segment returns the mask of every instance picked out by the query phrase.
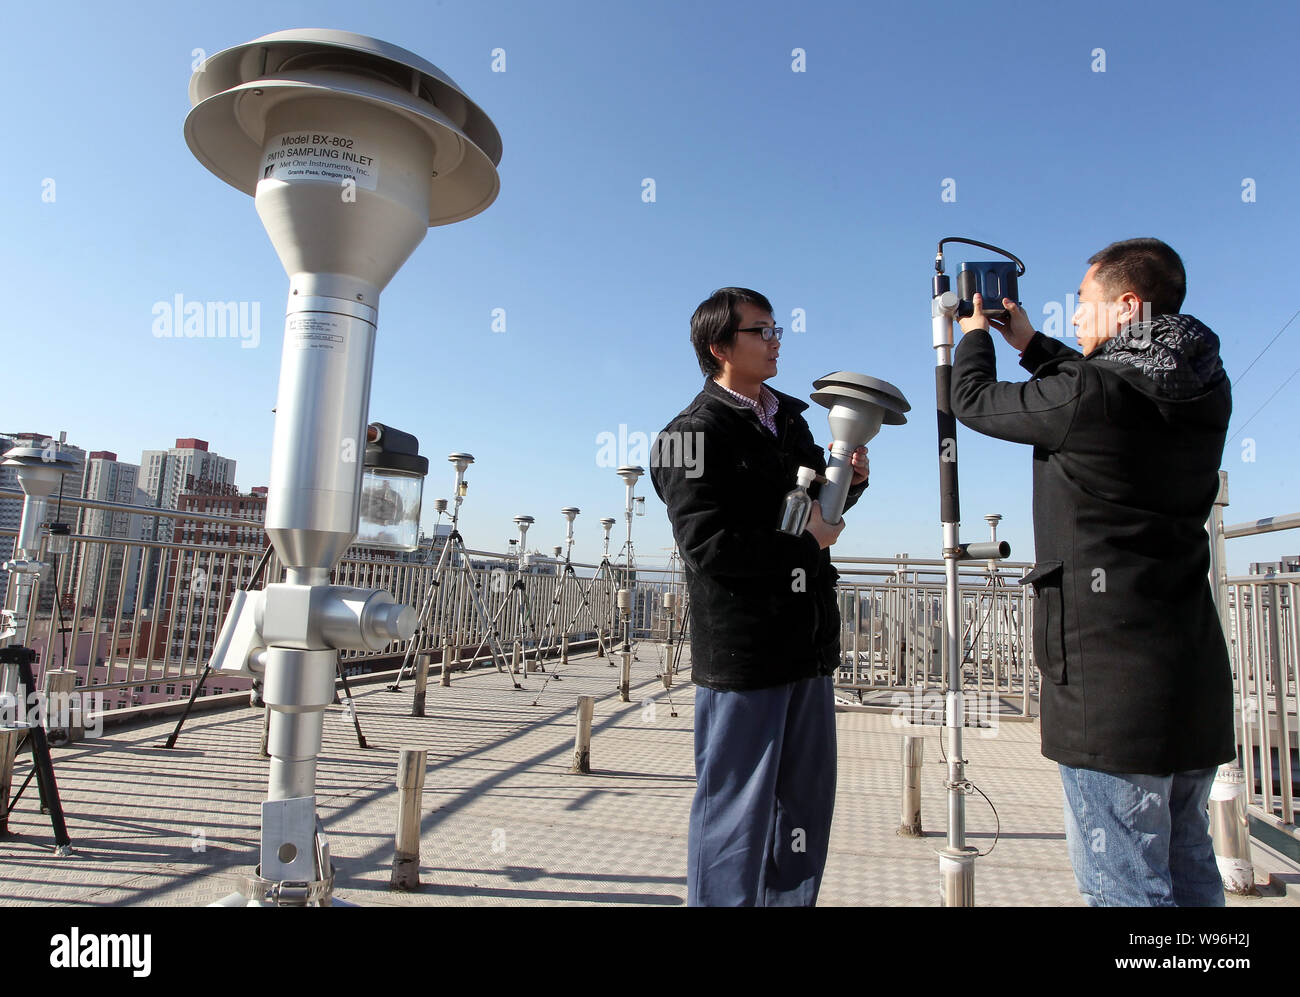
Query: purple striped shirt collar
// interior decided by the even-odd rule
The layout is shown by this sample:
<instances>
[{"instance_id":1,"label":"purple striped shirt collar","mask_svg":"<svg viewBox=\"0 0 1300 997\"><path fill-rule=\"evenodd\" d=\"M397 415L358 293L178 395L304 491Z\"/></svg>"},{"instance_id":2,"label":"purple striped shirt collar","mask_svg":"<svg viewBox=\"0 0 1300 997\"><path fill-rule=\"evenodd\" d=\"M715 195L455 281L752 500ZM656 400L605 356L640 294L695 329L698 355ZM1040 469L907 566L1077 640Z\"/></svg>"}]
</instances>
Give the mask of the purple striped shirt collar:
<instances>
[{"instance_id":1,"label":"purple striped shirt collar","mask_svg":"<svg viewBox=\"0 0 1300 997\"><path fill-rule=\"evenodd\" d=\"M779 402L775 395L764 385L760 385L760 397L757 401L730 389L715 380L716 384L739 402L746 405L755 411L762 425L776 436L777 432L774 417L779 407Z\"/></svg>"}]
</instances>

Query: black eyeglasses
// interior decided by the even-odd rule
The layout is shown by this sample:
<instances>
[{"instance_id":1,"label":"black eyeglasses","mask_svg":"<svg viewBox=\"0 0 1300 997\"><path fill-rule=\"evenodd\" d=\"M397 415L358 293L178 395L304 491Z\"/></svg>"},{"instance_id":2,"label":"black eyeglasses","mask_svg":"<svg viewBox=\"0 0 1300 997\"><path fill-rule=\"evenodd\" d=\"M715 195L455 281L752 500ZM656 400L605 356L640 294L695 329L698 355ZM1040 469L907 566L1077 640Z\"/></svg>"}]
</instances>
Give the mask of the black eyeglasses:
<instances>
[{"instance_id":1,"label":"black eyeglasses","mask_svg":"<svg viewBox=\"0 0 1300 997\"><path fill-rule=\"evenodd\" d=\"M780 343L783 333L783 327L749 327L737 329L738 332L750 332L760 334L765 343L775 338Z\"/></svg>"}]
</instances>

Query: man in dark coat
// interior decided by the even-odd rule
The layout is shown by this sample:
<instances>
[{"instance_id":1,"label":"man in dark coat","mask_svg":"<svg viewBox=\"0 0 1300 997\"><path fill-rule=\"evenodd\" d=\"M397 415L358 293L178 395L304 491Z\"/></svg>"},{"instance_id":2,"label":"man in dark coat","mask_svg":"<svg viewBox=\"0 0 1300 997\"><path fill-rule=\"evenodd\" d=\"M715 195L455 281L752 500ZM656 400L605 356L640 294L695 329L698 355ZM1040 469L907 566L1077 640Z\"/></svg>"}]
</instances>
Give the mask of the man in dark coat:
<instances>
[{"instance_id":1,"label":"man in dark coat","mask_svg":"<svg viewBox=\"0 0 1300 997\"><path fill-rule=\"evenodd\" d=\"M1207 800L1217 765L1235 758L1231 679L1226 646L1209 587L1209 544L1204 525L1214 501L1232 398L1214 333L1192 316L1179 314L1186 288L1182 261L1159 239L1135 239L1113 244L1092 257L1079 290L1075 322L1082 354L1034 330L1020 307L1004 298L1008 319L995 323L1033 377L1026 383L997 382L992 338L978 297L974 316L961 320L964 336L955 353L951 401L958 420L987 436L1033 445L1035 568L1022 580L1034 586L1034 657L1040 671L1042 751L1061 766L1070 856L1080 890L1089 905L1223 905L1223 893L1208 831Z\"/></svg>"},{"instance_id":2,"label":"man in dark coat","mask_svg":"<svg viewBox=\"0 0 1300 997\"><path fill-rule=\"evenodd\" d=\"M688 903L693 906L810 906L815 903L827 855L835 792L836 748L832 675L839 665L839 616L829 552L844 524L826 525L815 502L805 531L797 537L778 530L784 496L794 487L798 466L825 471L825 456L800 414L808 405L762 384L776 374L781 334L765 296L744 288L722 288L700 305L691 321L691 339L706 380L703 391L657 436L651 462L654 487L665 504L685 566L691 617L692 678L695 684L695 747L697 782L688 835ZM860 496L867 483L866 448L857 448L846 508Z\"/></svg>"}]
</instances>

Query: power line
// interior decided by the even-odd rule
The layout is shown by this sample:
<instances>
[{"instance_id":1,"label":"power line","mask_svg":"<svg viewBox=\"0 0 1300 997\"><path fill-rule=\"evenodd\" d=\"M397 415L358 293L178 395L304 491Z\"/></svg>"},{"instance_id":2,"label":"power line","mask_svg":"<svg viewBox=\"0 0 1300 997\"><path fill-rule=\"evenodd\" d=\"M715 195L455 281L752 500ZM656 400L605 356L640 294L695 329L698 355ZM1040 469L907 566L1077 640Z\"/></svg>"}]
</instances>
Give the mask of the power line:
<instances>
[{"instance_id":1,"label":"power line","mask_svg":"<svg viewBox=\"0 0 1300 997\"><path fill-rule=\"evenodd\" d=\"M1234 379L1234 386L1240 383L1241 381L1250 370L1281 335L1300 314L1300 309L1297 310L1278 332L1251 362L1241 374Z\"/></svg>"},{"instance_id":2,"label":"power line","mask_svg":"<svg viewBox=\"0 0 1300 997\"><path fill-rule=\"evenodd\" d=\"M1300 373L1300 367L1298 367L1269 397L1235 433L1228 439L1228 443L1232 442L1250 423L1281 391L1286 385Z\"/></svg>"}]
</instances>

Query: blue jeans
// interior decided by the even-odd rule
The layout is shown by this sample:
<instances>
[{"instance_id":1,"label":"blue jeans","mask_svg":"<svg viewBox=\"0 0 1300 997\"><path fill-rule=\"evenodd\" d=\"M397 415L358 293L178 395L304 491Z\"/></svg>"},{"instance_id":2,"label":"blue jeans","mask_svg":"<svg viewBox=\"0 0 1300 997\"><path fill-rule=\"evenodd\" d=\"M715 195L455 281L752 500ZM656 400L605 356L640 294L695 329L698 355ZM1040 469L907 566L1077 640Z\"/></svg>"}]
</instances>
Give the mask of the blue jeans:
<instances>
[{"instance_id":1,"label":"blue jeans","mask_svg":"<svg viewBox=\"0 0 1300 997\"><path fill-rule=\"evenodd\" d=\"M1216 768L1193 770L1164 775L1119 774L1059 765L1065 796L1065 821L1070 857L1079 891L1089 906L1224 906L1223 888L1209 833L1207 803Z\"/></svg>"},{"instance_id":2,"label":"blue jeans","mask_svg":"<svg viewBox=\"0 0 1300 997\"><path fill-rule=\"evenodd\" d=\"M836 747L833 684L829 676L754 691L726 692L695 688L695 746L697 789L692 803L688 839L688 904L692 906L814 906L827 857L835 795Z\"/></svg>"}]
</instances>

